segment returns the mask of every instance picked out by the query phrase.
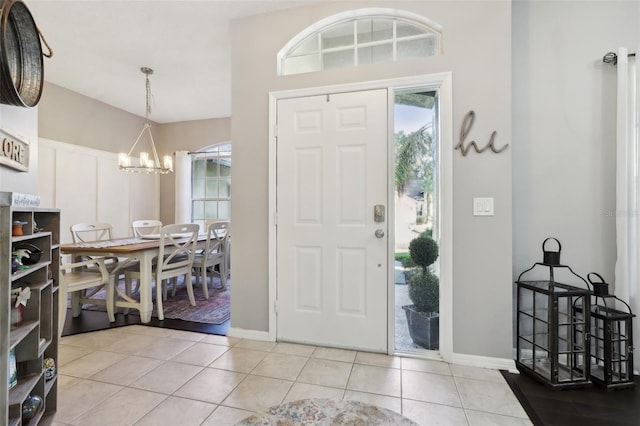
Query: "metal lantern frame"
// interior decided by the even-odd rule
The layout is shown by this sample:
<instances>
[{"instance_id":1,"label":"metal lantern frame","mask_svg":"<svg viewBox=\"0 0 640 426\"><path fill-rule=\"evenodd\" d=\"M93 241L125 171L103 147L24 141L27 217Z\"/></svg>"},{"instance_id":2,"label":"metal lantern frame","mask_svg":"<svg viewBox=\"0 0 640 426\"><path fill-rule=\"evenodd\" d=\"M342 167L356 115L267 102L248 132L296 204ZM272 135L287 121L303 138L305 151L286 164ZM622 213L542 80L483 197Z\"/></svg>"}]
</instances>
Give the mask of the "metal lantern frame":
<instances>
[{"instance_id":1,"label":"metal lantern frame","mask_svg":"<svg viewBox=\"0 0 640 426\"><path fill-rule=\"evenodd\" d=\"M633 354L632 323L634 315L626 302L613 295L608 294L608 285L601 276L596 273L590 273L587 278L594 287L590 316L591 362L591 379L593 383L604 387L608 390L633 387L635 385L633 375L634 368L633 363ZM591 278L593 274L601 280L594 283Z\"/></svg>"},{"instance_id":2,"label":"metal lantern frame","mask_svg":"<svg viewBox=\"0 0 640 426\"><path fill-rule=\"evenodd\" d=\"M560 248L555 252L544 251L548 239L543 242L544 261L536 263L530 268L521 273L515 283L517 287L516 332L516 367L523 373L531 376L553 389L585 386L590 384L590 335L589 331L590 319L590 297L592 293L586 280L572 270L569 266L560 264ZM534 269L542 266L548 270L548 279L540 280L524 280L525 275ZM569 284L556 281L555 276L557 270L568 271L573 283Z\"/></svg>"}]
</instances>

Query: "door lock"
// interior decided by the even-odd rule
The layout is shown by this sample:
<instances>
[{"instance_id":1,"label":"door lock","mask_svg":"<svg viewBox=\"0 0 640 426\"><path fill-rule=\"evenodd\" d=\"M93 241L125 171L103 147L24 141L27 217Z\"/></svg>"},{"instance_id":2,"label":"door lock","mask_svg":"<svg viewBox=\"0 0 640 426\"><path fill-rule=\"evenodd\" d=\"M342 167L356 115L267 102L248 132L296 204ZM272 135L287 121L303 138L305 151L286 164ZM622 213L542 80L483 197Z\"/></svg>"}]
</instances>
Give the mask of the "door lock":
<instances>
[{"instance_id":1,"label":"door lock","mask_svg":"<svg viewBox=\"0 0 640 426\"><path fill-rule=\"evenodd\" d=\"M378 204L374 206L374 222L384 222L385 220L385 206L381 204Z\"/></svg>"}]
</instances>

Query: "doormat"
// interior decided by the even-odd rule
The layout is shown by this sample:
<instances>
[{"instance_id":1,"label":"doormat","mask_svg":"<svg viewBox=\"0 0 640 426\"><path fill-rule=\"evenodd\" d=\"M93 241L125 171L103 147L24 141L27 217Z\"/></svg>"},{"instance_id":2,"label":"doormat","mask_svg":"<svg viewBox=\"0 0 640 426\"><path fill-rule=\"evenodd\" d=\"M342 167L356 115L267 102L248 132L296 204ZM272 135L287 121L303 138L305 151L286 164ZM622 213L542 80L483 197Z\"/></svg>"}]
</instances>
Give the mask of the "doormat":
<instances>
[{"instance_id":1,"label":"doormat","mask_svg":"<svg viewBox=\"0 0 640 426\"><path fill-rule=\"evenodd\" d=\"M326 399L302 399L272 407L261 413L253 415L236 424L236 426L254 426L259 425L263 426L280 425L310 425L327 426L352 425L385 426L389 425L418 426L418 424L400 414L387 409L363 403L359 401Z\"/></svg>"},{"instance_id":2,"label":"doormat","mask_svg":"<svg viewBox=\"0 0 640 426\"><path fill-rule=\"evenodd\" d=\"M204 299L201 284L193 285L196 306L191 306L188 298L187 289L183 282L179 281L175 296L171 296L172 286L170 283L167 298L163 303L163 310L165 318L217 325L225 322L230 319L230 292L231 280L227 279L227 290L220 290L220 281L218 277L214 277L213 287L209 283L209 300ZM106 316L106 309L104 305L84 304L82 310L104 311ZM153 307L152 316L157 318L156 299L156 290L155 285L152 290ZM105 289L101 289L93 298L104 300L106 293ZM139 316L139 311L133 308L129 310L129 315ZM120 280L118 285L124 292L124 281ZM139 300L139 293L132 294L132 298ZM123 308L119 308L116 313L123 313ZM71 307L69 300L67 307Z\"/></svg>"}]
</instances>

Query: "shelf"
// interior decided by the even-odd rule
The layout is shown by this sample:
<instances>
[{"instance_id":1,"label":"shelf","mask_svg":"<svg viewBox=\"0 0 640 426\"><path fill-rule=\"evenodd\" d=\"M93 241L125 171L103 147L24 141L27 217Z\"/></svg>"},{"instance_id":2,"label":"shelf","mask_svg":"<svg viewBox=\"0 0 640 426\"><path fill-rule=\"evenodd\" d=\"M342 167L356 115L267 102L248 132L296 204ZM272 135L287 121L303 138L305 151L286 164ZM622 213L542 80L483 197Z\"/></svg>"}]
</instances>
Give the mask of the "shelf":
<instances>
[{"instance_id":1,"label":"shelf","mask_svg":"<svg viewBox=\"0 0 640 426\"><path fill-rule=\"evenodd\" d=\"M10 345L9 349L13 349L32 331L39 326L39 321L29 321L22 324L22 325L10 331Z\"/></svg>"},{"instance_id":2,"label":"shelf","mask_svg":"<svg viewBox=\"0 0 640 426\"><path fill-rule=\"evenodd\" d=\"M42 373L18 378L17 384L9 391L9 405L21 404L27 397L32 391L42 376Z\"/></svg>"},{"instance_id":3,"label":"shelf","mask_svg":"<svg viewBox=\"0 0 640 426\"><path fill-rule=\"evenodd\" d=\"M56 209L15 206L11 205L12 200L23 198L7 197L7 193L0 193L0 197L6 202L0 208L0 258L6 260L0 262L0 280L11 285L1 286L3 304L0 308L0 323L11 324L11 291L18 287L31 288L31 296L22 310L22 324L6 333L0 333L0 369L9 370L9 351L15 350L18 378L17 384L10 390L6 384L0 387L0 423L4 424L9 421L15 426L33 426L53 423L53 418L56 411L58 382L57 377L47 382L44 376L43 357L51 357L59 364L58 343L58 296L60 241L60 211ZM30 248L35 250L34 246L42 251L38 262L12 273L11 268L11 252L19 248ZM42 396L45 401L45 407L30 420L21 419L21 406L31 393ZM27 222L23 227L24 236L11 236L12 223L17 220ZM33 232L35 224L44 231Z\"/></svg>"}]
</instances>

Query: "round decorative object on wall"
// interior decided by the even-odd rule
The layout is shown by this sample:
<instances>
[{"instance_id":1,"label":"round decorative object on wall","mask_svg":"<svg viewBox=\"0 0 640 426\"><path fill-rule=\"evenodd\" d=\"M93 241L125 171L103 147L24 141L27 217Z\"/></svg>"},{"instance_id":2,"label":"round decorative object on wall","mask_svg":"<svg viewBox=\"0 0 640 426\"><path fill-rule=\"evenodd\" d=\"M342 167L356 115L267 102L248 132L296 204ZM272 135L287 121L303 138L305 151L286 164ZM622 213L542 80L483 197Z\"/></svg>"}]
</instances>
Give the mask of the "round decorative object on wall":
<instances>
[{"instance_id":1,"label":"round decorative object on wall","mask_svg":"<svg viewBox=\"0 0 640 426\"><path fill-rule=\"evenodd\" d=\"M27 107L33 107L39 102L42 92L44 79L43 66L43 55L39 31L33 18L26 5L21 0L7 0L2 8L0 20L0 103L11 105Z\"/></svg>"}]
</instances>

